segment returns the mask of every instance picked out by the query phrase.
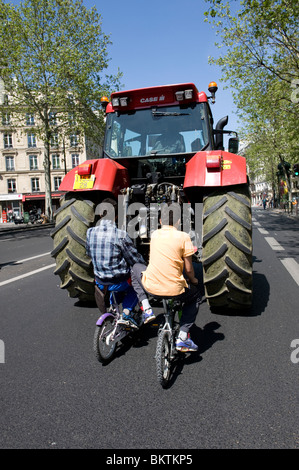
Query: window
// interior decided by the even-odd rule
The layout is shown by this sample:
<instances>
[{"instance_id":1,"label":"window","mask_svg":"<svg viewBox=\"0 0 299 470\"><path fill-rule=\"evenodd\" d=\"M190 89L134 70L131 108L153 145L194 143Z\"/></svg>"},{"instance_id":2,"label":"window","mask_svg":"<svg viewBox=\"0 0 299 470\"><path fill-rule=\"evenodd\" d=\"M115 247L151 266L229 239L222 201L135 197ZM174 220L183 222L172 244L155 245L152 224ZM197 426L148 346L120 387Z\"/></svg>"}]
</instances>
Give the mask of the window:
<instances>
[{"instance_id":1,"label":"window","mask_svg":"<svg viewBox=\"0 0 299 470\"><path fill-rule=\"evenodd\" d=\"M50 143L51 147L58 147L59 145L58 135L57 133L53 133L51 137Z\"/></svg>"},{"instance_id":2,"label":"window","mask_svg":"<svg viewBox=\"0 0 299 470\"><path fill-rule=\"evenodd\" d=\"M74 133L70 135L70 146L73 147L77 146L78 144L78 135L75 133Z\"/></svg>"},{"instance_id":3,"label":"window","mask_svg":"<svg viewBox=\"0 0 299 470\"><path fill-rule=\"evenodd\" d=\"M40 191L39 180L39 178L31 178L31 186L32 192L35 192Z\"/></svg>"},{"instance_id":4,"label":"window","mask_svg":"<svg viewBox=\"0 0 299 470\"><path fill-rule=\"evenodd\" d=\"M34 133L29 133L27 134L28 148L31 148L36 147L36 137Z\"/></svg>"},{"instance_id":5,"label":"window","mask_svg":"<svg viewBox=\"0 0 299 470\"><path fill-rule=\"evenodd\" d=\"M30 170L37 170L38 168L38 160L37 155L29 155L29 166Z\"/></svg>"},{"instance_id":6,"label":"window","mask_svg":"<svg viewBox=\"0 0 299 470\"><path fill-rule=\"evenodd\" d=\"M70 127L74 127L76 124L75 114L70 112L68 114L69 125Z\"/></svg>"},{"instance_id":7,"label":"window","mask_svg":"<svg viewBox=\"0 0 299 470\"><path fill-rule=\"evenodd\" d=\"M205 103L198 103L189 105L165 106L157 108L140 110L133 113L108 113L106 123L107 133L106 131L104 151L112 158L119 157L153 155L151 156L170 154L175 155L189 153L195 153L210 144L209 139L210 134L207 122L207 115Z\"/></svg>"},{"instance_id":8,"label":"window","mask_svg":"<svg viewBox=\"0 0 299 470\"><path fill-rule=\"evenodd\" d=\"M8 179L7 181L8 189L8 193L12 193L16 192L16 180L14 179Z\"/></svg>"},{"instance_id":9,"label":"window","mask_svg":"<svg viewBox=\"0 0 299 470\"><path fill-rule=\"evenodd\" d=\"M14 171L15 169L14 161L14 157L12 156L7 156L5 157L6 163L6 171Z\"/></svg>"},{"instance_id":10,"label":"window","mask_svg":"<svg viewBox=\"0 0 299 470\"><path fill-rule=\"evenodd\" d=\"M54 177L54 190L57 191L59 190L59 187L61 183L62 179L62 177L58 176L60 177Z\"/></svg>"},{"instance_id":11,"label":"window","mask_svg":"<svg viewBox=\"0 0 299 470\"><path fill-rule=\"evenodd\" d=\"M31 126L35 124L34 115L35 114L30 113L26 113L26 125Z\"/></svg>"},{"instance_id":12,"label":"window","mask_svg":"<svg viewBox=\"0 0 299 470\"><path fill-rule=\"evenodd\" d=\"M56 114L55 112L50 112L49 115L49 124L52 125L57 125L57 121Z\"/></svg>"},{"instance_id":13,"label":"window","mask_svg":"<svg viewBox=\"0 0 299 470\"><path fill-rule=\"evenodd\" d=\"M4 148L11 148L13 147L12 138L12 134L6 133L4 135Z\"/></svg>"},{"instance_id":14,"label":"window","mask_svg":"<svg viewBox=\"0 0 299 470\"><path fill-rule=\"evenodd\" d=\"M72 159L72 168L74 168L79 165L79 154L73 154L71 155Z\"/></svg>"},{"instance_id":15,"label":"window","mask_svg":"<svg viewBox=\"0 0 299 470\"><path fill-rule=\"evenodd\" d=\"M8 113L3 113L2 116L2 125L9 125L10 123L10 114Z\"/></svg>"},{"instance_id":16,"label":"window","mask_svg":"<svg viewBox=\"0 0 299 470\"><path fill-rule=\"evenodd\" d=\"M52 168L55 169L60 169L60 156L57 154L53 154L52 157Z\"/></svg>"}]
</instances>

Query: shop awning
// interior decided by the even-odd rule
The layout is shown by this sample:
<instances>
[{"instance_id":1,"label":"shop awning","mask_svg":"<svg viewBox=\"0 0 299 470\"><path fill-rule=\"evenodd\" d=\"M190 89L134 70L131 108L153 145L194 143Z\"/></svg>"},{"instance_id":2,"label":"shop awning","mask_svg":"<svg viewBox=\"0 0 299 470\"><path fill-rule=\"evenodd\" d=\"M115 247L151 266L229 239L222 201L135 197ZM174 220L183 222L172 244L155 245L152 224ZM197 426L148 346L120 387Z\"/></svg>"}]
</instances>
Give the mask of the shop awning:
<instances>
[{"instance_id":1,"label":"shop awning","mask_svg":"<svg viewBox=\"0 0 299 470\"><path fill-rule=\"evenodd\" d=\"M22 202L23 202L31 200L44 200L45 198L45 193L40 193L36 194L28 194L24 195L23 193ZM51 195L52 199L59 198L65 193L51 193Z\"/></svg>"}]
</instances>

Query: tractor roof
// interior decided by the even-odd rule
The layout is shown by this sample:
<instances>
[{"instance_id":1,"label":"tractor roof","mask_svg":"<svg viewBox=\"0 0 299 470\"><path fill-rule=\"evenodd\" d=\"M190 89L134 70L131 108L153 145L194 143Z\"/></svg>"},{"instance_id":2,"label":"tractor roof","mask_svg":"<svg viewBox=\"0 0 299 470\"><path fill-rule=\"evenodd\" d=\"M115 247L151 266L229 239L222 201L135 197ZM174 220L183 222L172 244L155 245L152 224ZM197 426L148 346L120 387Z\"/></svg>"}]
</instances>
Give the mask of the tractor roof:
<instances>
[{"instance_id":1,"label":"tractor roof","mask_svg":"<svg viewBox=\"0 0 299 470\"><path fill-rule=\"evenodd\" d=\"M111 101L107 107L106 112L120 111L127 111L142 108L149 108L155 106L163 106L170 105L187 104L193 102L207 102L207 95L203 92L199 92L193 83L184 83L182 84L177 84L143 88L139 89L115 92L111 94Z\"/></svg>"}]
</instances>

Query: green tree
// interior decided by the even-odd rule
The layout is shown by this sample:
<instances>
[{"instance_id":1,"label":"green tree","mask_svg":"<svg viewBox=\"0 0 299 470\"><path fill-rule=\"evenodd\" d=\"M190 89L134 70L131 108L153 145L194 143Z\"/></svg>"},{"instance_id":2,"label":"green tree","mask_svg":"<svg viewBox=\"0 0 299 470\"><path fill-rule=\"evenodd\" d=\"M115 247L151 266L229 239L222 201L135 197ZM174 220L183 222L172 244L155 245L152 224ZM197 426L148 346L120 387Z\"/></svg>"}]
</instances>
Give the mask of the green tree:
<instances>
[{"instance_id":1,"label":"green tree","mask_svg":"<svg viewBox=\"0 0 299 470\"><path fill-rule=\"evenodd\" d=\"M251 144L248 148L248 163L252 173L263 172L274 185L278 163L284 160L292 162L298 161L299 145L297 136L298 128L299 98L299 44L298 39L299 5L297 0L244 0L240 2L215 0L206 0L210 5L206 15L208 21L212 22L222 40L221 44L217 44L221 52L218 58L210 58L210 63L215 63L221 67L224 80L229 83L242 124L241 134L244 140Z\"/></svg>"},{"instance_id":2,"label":"green tree","mask_svg":"<svg viewBox=\"0 0 299 470\"><path fill-rule=\"evenodd\" d=\"M6 92L10 99L9 112L24 119L24 113L36 113L39 125L35 127L35 132L43 141L45 150L44 159L46 196L45 206L46 214L52 221L51 178L49 153L51 140L57 132L63 137L75 131L78 136L87 136L100 143L103 136L103 115L100 110L100 100L102 96L120 88L120 74L107 76L103 72L108 66L109 61L107 47L111 43L109 37L103 33L101 26L101 16L95 8L87 9L81 0L25 0L16 6L0 1L0 77L3 81ZM5 112L6 103L1 106ZM70 128L70 118L73 124Z\"/></svg>"}]
</instances>

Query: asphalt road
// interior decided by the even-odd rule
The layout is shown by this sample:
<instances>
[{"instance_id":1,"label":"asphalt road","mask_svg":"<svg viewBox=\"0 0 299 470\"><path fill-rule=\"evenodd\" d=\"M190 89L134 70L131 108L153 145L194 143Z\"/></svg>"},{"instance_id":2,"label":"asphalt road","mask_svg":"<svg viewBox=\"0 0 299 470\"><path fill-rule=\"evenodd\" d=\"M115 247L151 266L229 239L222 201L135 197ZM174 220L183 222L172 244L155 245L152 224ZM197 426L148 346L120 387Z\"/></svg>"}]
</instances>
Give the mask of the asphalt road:
<instances>
[{"instance_id":1,"label":"asphalt road","mask_svg":"<svg viewBox=\"0 0 299 470\"><path fill-rule=\"evenodd\" d=\"M299 362L290 360L298 357L290 343L299 336L298 308L299 288L296 276L299 263L298 222L272 211L254 210L254 302L250 314L241 316L211 314L206 301L201 306L191 337L199 344L199 352L188 356L178 364L170 387L165 390L157 383L154 360L157 326L148 326L119 352L109 365L103 367L95 358L92 345L95 325L98 315L97 308L80 305L59 288L59 278L53 275L53 260L49 254L53 246L47 230L0 236L0 345L5 347L4 360L0 361L1 408L0 425L0 449L51 449L156 450L171 449L177 454L193 449L299 449L298 390Z\"/></svg>"}]
</instances>

